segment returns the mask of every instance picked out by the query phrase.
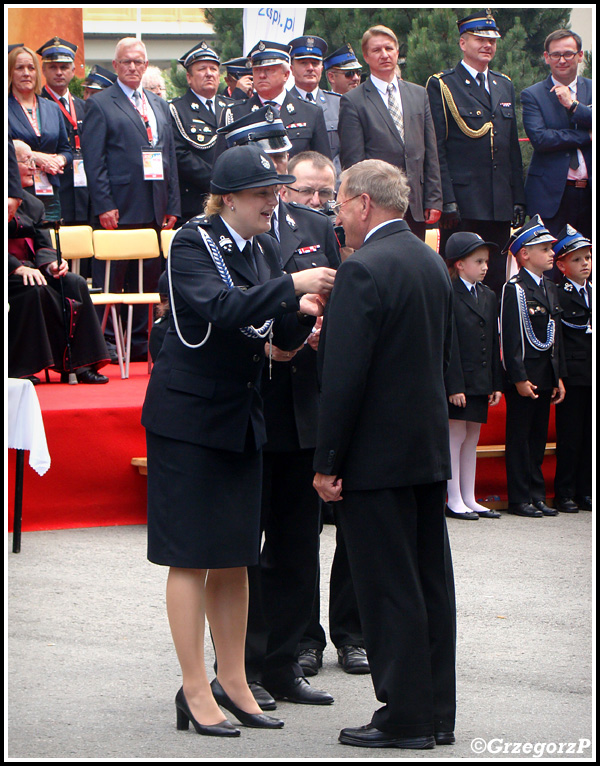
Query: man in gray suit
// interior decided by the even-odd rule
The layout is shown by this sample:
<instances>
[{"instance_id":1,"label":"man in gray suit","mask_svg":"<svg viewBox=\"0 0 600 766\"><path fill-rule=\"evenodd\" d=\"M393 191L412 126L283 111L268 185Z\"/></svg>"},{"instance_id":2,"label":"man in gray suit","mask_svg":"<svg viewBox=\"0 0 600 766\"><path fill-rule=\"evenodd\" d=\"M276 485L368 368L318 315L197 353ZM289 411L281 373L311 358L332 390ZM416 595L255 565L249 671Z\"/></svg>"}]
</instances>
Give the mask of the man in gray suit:
<instances>
[{"instance_id":1,"label":"man in gray suit","mask_svg":"<svg viewBox=\"0 0 600 766\"><path fill-rule=\"evenodd\" d=\"M344 170L365 159L380 159L398 167L406 173L410 189L409 206L405 219L414 233L424 241L426 224L435 224L440 218L442 207L442 190L435 132L426 91L421 86L403 81L398 75L397 65L399 48L398 41L393 31L383 26L375 26L366 31L362 39L363 56L372 73L367 80L341 98L338 128L341 166Z\"/></svg>"}]
</instances>

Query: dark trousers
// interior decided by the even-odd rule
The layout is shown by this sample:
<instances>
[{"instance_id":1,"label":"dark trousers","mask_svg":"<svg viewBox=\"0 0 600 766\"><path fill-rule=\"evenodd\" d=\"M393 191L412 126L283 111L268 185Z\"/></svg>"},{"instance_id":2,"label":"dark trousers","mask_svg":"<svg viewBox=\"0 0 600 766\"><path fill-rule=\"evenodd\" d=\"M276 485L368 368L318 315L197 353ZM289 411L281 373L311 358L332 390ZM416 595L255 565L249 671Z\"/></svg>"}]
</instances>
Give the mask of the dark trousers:
<instances>
[{"instance_id":1,"label":"dark trousers","mask_svg":"<svg viewBox=\"0 0 600 766\"><path fill-rule=\"evenodd\" d=\"M453 731L455 720L455 659L456 615L452 563L444 514L446 481L431 484L370 491L344 491L339 511L339 517L347 548L376 698L385 705L374 713L371 724L382 731L406 737L431 735L436 731Z\"/></svg>"},{"instance_id":2,"label":"dark trousers","mask_svg":"<svg viewBox=\"0 0 600 766\"><path fill-rule=\"evenodd\" d=\"M556 496L567 498L592 496L592 386L570 386L566 383L566 397L556 408L556 435L557 439L556 468L554 487Z\"/></svg>"},{"instance_id":3,"label":"dark trousers","mask_svg":"<svg viewBox=\"0 0 600 766\"><path fill-rule=\"evenodd\" d=\"M338 521L336 519L336 546L331 568L329 590L329 629L331 640L337 648L348 645L364 647L357 602L352 581L344 538ZM311 649L324 650L327 641L325 632L320 623L320 569L311 618L298 650ZM334 515L337 519L337 503L334 503Z\"/></svg>"},{"instance_id":4,"label":"dark trousers","mask_svg":"<svg viewBox=\"0 0 600 766\"><path fill-rule=\"evenodd\" d=\"M510 385L505 391L506 403L506 420L505 455L508 499L509 503L527 503L546 499L546 490L542 467L547 438L552 389L537 390L538 398L522 397L514 386Z\"/></svg>"},{"instance_id":5,"label":"dark trousers","mask_svg":"<svg viewBox=\"0 0 600 766\"><path fill-rule=\"evenodd\" d=\"M506 280L506 254L501 254L510 237L511 221L488 221L472 219L462 219L457 227L450 229L440 229L440 253L444 258L446 242L453 233L461 231L473 232L480 235L484 240L496 243L499 249L496 253L491 251L488 266L488 271L484 280L484 284L494 291L499 298Z\"/></svg>"},{"instance_id":6,"label":"dark trousers","mask_svg":"<svg viewBox=\"0 0 600 766\"><path fill-rule=\"evenodd\" d=\"M278 687L304 674L296 659L298 645L309 622L314 599L319 553L319 499L312 485L314 473L312 467L314 449L289 452L264 452L262 515L264 539L259 565L248 569L250 593L248 627L246 645L246 673L248 680L260 680L271 691L276 692Z\"/></svg>"}]
</instances>

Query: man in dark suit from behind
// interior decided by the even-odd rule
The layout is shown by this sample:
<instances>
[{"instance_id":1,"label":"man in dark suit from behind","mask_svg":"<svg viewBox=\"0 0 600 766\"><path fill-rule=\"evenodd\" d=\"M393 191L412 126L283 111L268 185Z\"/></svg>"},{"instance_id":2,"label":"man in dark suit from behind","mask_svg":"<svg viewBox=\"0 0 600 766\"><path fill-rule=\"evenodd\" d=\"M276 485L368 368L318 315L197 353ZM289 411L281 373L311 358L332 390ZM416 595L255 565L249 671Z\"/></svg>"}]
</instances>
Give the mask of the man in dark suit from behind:
<instances>
[{"instance_id":1,"label":"man in dark suit from behind","mask_svg":"<svg viewBox=\"0 0 600 766\"><path fill-rule=\"evenodd\" d=\"M525 89L521 94L524 127L534 151L525 183L528 215L539 214L552 235L557 236L563 227L569 224L589 239L592 234L592 81L577 74L578 66L583 60L582 39L571 30L557 30L546 37L544 57L551 71L549 78Z\"/></svg>"},{"instance_id":2,"label":"man in dark suit from behind","mask_svg":"<svg viewBox=\"0 0 600 766\"><path fill-rule=\"evenodd\" d=\"M124 38L117 43L113 64L117 77L116 83L89 99L85 115L83 152L93 214L98 226L110 230L121 228L153 228L157 230L172 228L180 214L179 188L176 157L168 105L162 98L141 88L142 77L148 66L146 50L142 42L133 38ZM110 292L138 291L136 261L112 262ZM148 342L147 307L135 307L131 354L133 358L146 355ZM144 291L156 291L161 269L159 258L144 260ZM92 267L93 283L99 287L104 284L104 263L94 261ZM115 342L107 330L106 336L109 344Z\"/></svg>"},{"instance_id":3,"label":"man in dark suit from behind","mask_svg":"<svg viewBox=\"0 0 600 766\"><path fill-rule=\"evenodd\" d=\"M409 206L405 219L414 233L424 240L426 224L435 224L440 218L442 207L442 193L435 132L426 91L421 86L403 81L398 75L397 67L399 48L397 37L392 30L382 26L375 26L366 31L362 39L363 56L372 73L366 81L341 98L338 128L341 166L345 169L364 159L381 159L403 170L406 174L410 190Z\"/></svg>"},{"instance_id":4,"label":"man in dark suit from behind","mask_svg":"<svg viewBox=\"0 0 600 766\"><path fill-rule=\"evenodd\" d=\"M339 502L339 519L346 544L376 697L384 704L366 726L341 730L340 743L356 746L425 749L454 742L455 694L455 609L452 567L444 511L447 480L450 474L448 420L444 376L449 360L452 337L452 288L444 262L412 233L403 218L408 205L409 190L403 172L379 160L366 160L343 172L337 205L338 223L344 226L347 244L356 250L340 265L325 317L319 352L323 354L322 387L314 465L314 485L323 501Z\"/></svg>"}]
</instances>

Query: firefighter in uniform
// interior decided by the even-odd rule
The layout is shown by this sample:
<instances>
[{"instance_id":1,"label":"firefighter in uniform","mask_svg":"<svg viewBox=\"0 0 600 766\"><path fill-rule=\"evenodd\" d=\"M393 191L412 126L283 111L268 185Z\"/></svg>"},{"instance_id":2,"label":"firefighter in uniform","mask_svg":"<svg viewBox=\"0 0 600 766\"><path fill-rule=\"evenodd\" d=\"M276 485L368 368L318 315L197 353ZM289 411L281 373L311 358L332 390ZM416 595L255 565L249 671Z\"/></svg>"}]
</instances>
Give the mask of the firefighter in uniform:
<instances>
[{"instance_id":1,"label":"firefighter in uniform","mask_svg":"<svg viewBox=\"0 0 600 766\"><path fill-rule=\"evenodd\" d=\"M202 211L204 198L208 193L215 156L216 133L223 109L234 101L224 96L218 96L220 59L217 54L204 41L185 53L178 61L185 67L189 88L183 96L173 99L169 107L171 112L180 186L182 217L183 223Z\"/></svg>"},{"instance_id":2,"label":"firefighter in uniform","mask_svg":"<svg viewBox=\"0 0 600 766\"><path fill-rule=\"evenodd\" d=\"M440 222L441 234L440 251L442 255L449 236L456 231L471 231L498 245L499 255L492 255L485 283L498 293L505 281L505 259L500 255L510 235L511 223L520 228L525 222L525 195L516 117L516 95L510 78L488 68L496 49L496 40L501 36L489 11L470 15L458 22L463 60L454 67L429 77L427 86L436 133L443 191L443 210Z\"/></svg>"}]
</instances>

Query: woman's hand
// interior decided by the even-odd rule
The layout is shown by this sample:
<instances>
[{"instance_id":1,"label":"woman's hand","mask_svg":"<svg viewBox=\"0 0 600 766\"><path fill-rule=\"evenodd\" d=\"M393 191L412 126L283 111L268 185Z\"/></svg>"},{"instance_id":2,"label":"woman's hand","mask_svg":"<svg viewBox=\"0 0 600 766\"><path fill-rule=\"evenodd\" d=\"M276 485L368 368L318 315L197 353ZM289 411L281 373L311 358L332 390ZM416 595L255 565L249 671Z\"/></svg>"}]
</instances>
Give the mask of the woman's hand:
<instances>
[{"instance_id":1,"label":"woman's hand","mask_svg":"<svg viewBox=\"0 0 600 766\"><path fill-rule=\"evenodd\" d=\"M317 267L296 272L291 274L294 284L296 295L303 295L307 293L319 293L327 296L333 288L336 271L327 267ZM312 310L306 312L307 313L313 314Z\"/></svg>"},{"instance_id":2,"label":"woman's hand","mask_svg":"<svg viewBox=\"0 0 600 766\"><path fill-rule=\"evenodd\" d=\"M17 268L13 273L22 276L24 285L32 285L36 284L41 285L46 285L47 283L45 278L41 271L37 269L22 265Z\"/></svg>"},{"instance_id":3,"label":"woman's hand","mask_svg":"<svg viewBox=\"0 0 600 766\"><path fill-rule=\"evenodd\" d=\"M48 154L40 152L34 152L33 155L37 167L44 172L52 175L63 174L66 163L64 155Z\"/></svg>"},{"instance_id":4,"label":"woman's hand","mask_svg":"<svg viewBox=\"0 0 600 766\"><path fill-rule=\"evenodd\" d=\"M451 404L458 407L462 407L462 408L466 407L466 397L464 393L457 394L453 394L448 397Z\"/></svg>"}]
</instances>

